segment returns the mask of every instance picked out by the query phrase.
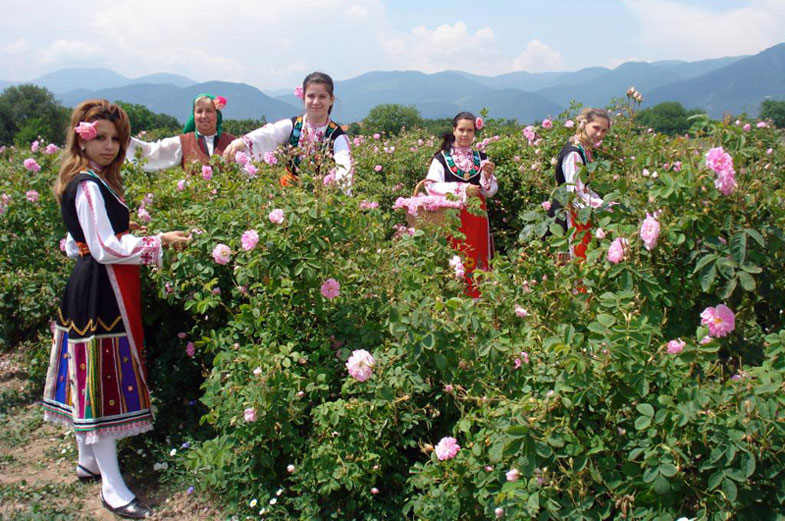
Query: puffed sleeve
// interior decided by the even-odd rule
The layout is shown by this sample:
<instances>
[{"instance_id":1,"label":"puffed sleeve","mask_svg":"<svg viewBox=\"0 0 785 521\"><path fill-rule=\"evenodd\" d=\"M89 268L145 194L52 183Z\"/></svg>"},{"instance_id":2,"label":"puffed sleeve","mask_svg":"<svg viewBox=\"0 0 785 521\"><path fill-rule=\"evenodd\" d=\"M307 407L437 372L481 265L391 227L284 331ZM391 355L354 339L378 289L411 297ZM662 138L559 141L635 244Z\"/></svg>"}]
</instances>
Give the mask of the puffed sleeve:
<instances>
[{"instance_id":1,"label":"puffed sleeve","mask_svg":"<svg viewBox=\"0 0 785 521\"><path fill-rule=\"evenodd\" d=\"M349 194L353 181L353 174L351 153L348 136L344 134L335 139L333 143L333 154L336 166L336 180L343 189Z\"/></svg>"},{"instance_id":2,"label":"puffed sleeve","mask_svg":"<svg viewBox=\"0 0 785 521\"><path fill-rule=\"evenodd\" d=\"M274 123L269 123L249 133L242 137L248 149L248 153L252 156L254 160L262 160L265 153L274 151L280 145L286 143L293 129L292 121L288 118Z\"/></svg>"},{"instance_id":3,"label":"puffed sleeve","mask_svg":"<svg viewBox=\"0 0 785 521\"><path fill-rule=\"evenodd\" d=\"M601 206L603 202L602 198L594 192L580 179L579 172L584 163L578 152L571 152L562 160L562 170L564 174L567 190L576 194L577 198L573 205L579 207L588 206L596 208Z\"/></svg>"},{"instance_id":4,"label":"puffed sleeve","mask_svg":"<svg viewBox=\"0 0 785 521\"><path fill-rule=\"evenodd\" d=\"M182 148L179 136L166 138L152 143L145 142L133 137L126 153L126 159L130 162L136 162L136 151L141 149L141 154L140 159L147 160L143 167L144 171L155 171L181 165L182 159Z\"/></svg>"},{"instance_id":5,"label":"puffed sleeve","mask_svg":"<svg viewBox=\"0 0 785 521\"><path fill-rule=\"evenodd\" d=\"M449 193L465 198L465 188L467 183L451 182L445 182L444 168L440 161L433 159L426 177L426 186L430 195L445 195Z\"/></svg>"},{"instance_id":6,"label":"puffed sleeve","mask_svg":"<svg viewBox=\"0 0 785 521\"><path fill-rule=\"evenodd\" d=\"M152 264L161 267L163 258L160 235L142 237L126 234L119 238L115 235L106 212L104 200L100 189L97 184L91 181L82 181L77 189L76 198L76 205L77 217L85 237L91 255L98 262L104 264Z\"/></svg>"}]
</instances>

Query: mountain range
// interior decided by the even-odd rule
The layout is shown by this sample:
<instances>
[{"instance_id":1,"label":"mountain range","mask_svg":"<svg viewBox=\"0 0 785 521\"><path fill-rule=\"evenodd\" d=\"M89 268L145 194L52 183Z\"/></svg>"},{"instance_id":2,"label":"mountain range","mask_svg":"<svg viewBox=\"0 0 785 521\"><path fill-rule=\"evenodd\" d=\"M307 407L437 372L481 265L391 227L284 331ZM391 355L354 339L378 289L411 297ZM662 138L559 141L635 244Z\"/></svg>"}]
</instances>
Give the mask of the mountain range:
<instances>
[{"instance_id":1,"label":"mountain range","mask_svg":"<svg viewBox=\"0 0 785 521\"><path fill-rule=\"evenodd\" d=\"M629 86L635 86L645 97L643 108L665 101L679 101L687 108L701 108L717 119L725 113L756 115L763 99L785 99L785 42L751 56L740 56L690 62L675 60L651 62L626 62L614 68L590 67L576 71L532 73L520 71L494 76L484 76L458 71L444 71L432 74L413 71L375 71L335 83L336 103L333 113L336 120L346 123L363 119L374 106L385 102L416 106L424 118L446 118L462 110L478 111L487 107L490 117L510 118L528 122L559 114L574 100L589 106L605 106L614 98L622 97ZM48 88L62 104L72 106L89 97L100 97L145 105L152 111L169 114L183 121L188 117L192 99L197 93L210 92L226 97L229 101L223 116L230 119L259 118L274 120L300 113L301 105L291 91L277 90L267 94L249 84L218 81L200 83L183 76L165 73L129 78L108 69L62 69L25 82L0 81L0 88L21 83L32 83Z\"/></svg>"}]
</instances>

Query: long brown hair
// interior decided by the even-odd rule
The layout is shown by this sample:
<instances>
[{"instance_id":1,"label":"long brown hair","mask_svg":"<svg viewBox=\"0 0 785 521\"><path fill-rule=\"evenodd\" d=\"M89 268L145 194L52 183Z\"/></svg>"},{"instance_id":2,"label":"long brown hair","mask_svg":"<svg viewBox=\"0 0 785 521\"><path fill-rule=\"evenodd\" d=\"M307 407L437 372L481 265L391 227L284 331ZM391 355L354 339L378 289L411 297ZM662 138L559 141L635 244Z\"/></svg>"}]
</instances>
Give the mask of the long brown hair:
<instances>
[{"instance_id":1,"label":"long brown hair","mask_svg":"<svg viewBox=\"0 0 785 521\"><path fill-rule=\"evenodd\" d=\"M59 173L54 185L54 190L57 201L60 202L63 194L70 181L79 173L87 169L89 161L79 144L77 135L74 129L83 121L88 123L100 120L108 120L115 124L120 144L117 156L111 164L103 168L101 176L113 190L122 196L123 192L123 185L120 170L125 158L130 138L130 125L128 117L124 110L118 106L103 99L85 100L74 109L66 136L66 145L60 157L61 163Z\"/></svg>"}]
</instances>

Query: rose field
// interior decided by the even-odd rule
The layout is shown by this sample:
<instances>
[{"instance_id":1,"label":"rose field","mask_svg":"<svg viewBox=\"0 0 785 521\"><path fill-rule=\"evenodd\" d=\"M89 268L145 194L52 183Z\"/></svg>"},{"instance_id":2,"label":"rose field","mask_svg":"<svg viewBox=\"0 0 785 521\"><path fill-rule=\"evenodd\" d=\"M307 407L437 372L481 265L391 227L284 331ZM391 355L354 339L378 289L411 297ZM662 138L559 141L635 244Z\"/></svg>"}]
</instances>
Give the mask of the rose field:
<instances>
[{"instance_id":1,"label":"rose field","mask_svg":"<svg viewBox=\"0 0 785 521\"><path fill-rule=\"evenodd\" d=\"M555 189L552 161L571 134L577 109L525 128L490 119L477 139L495 165L500 191L487 205L496 251L492 271L477 275L482 298L467 298L447 236L458 230L458 209L445 209L443 224L429 223L423 210L414 229L407 223L405 200L425 174L441 139L414 129L397 136L353 135L354 184L348 196L319 165L304 165L300 184L280 188L286 152L246 166L214 158L210 169L172 169L151 174L128 164L124 180L132 218L152 232L180 229L192 231L193 239L184 251L168 251L163 269L142 269L148 367L157 416L153 434L121 442L121 461L128 470L220 504L223 518L283 520L350 519L676 520L785 519L785 169L782 133L764 121L696 118L689 135L671 137L637 126L633 102L617 106L611 131L584 175L608 204L579 211L595 231L585 263L568 260L569 235L545 214L554 197L566 203L571 194ZM5 148L0 156L0 353L22 353L32 388L24 399L5 389L0 396L0 418L9 418L23 401L40 397L49 356L50 324L73 263L59 248L66 233L51 188L57 172L57 151L39 142L33 148Z\"/></svg>"}]
</instances>

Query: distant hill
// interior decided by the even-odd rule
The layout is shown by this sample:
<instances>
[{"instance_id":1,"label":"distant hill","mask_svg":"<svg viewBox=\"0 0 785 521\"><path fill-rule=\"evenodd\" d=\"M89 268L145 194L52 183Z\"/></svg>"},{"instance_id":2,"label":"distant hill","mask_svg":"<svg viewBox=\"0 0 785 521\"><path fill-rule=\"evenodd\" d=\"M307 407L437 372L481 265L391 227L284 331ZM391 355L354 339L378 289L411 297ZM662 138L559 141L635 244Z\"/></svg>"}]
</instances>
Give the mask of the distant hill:
<instances>
[{"instance_id":1,"label":"distant hill","mask_svg":"<svg viewBox=\"0 0 785 521\"><path fill-rule=\"evenodd\" d=\"M270 121L290 116L300 110L294 106L269 97L250 85L239 83L213 81L204 83L193 84L186 87L179 87L169 84L137 84L98 90L86 93L82 89L55 96L66 106L74 106L87 97L98 97L143 105L154 112L172 115L183 123L190 115L192 98L203 92L208 92L225 97L229 101L223 112L225 119L258 119L264 116Z\"/></svg>"},{"instance_id":2,"label":"distant hill","mask_svg":"<svg viewBox=\"0 0 785 521\"><path fill-rule=\"evenodd\" d=\"M614 98L622 97L629 86L635 86L644 96L644 108L665 101L679 101L687 108L702 108L715 118L726 112L757 114L761 101L767 98L785 99L785 44L780 44L753 56L740 56L690 62L675 60L651 62L626 62L613 69L602 67L590 67L575 71L533 73L517 71L491 77L459 71L446 71L430 74L413 71L373 71L336 83L336 104L332 116L345 124L363 119L374 106L385 103L414 105L426 119L450 117L462 110L478 111L484 107L489 109L490 116L530 122L559 114L574 100L586 106L606 106ZM224 82L198 83L186 77L165 72L131 79L108 69L61 69L28 82L48 87L66 105L71 106L88 97L96 96L142 104L155 111L170 114L181 120L187 118L193 95L206 91L225 96L229 101L224 115L229 118L260 118L277 119L301 113L301 103L292 94L292 88L271 90L266 94L247 84ZM0 79L0 88L19 83Z\"/></svg>"},{"instance_id":3,"label":"distant hill","mask_svg":"<svg viewBox=\"0 0 785 521\"><path fill-rule=\"evenodd\" d=\"M763 100L769 98L785 100L785 44L780 44L755 55L740 59L726 66L694 78L665 85L648 93L647 98L650 105L669 100L677 100L687 107L699 107L704 109L713 117L718 118L727 112L734 114L745 112L751 115L756 115Z\"/></svg>"}]
</instances>

